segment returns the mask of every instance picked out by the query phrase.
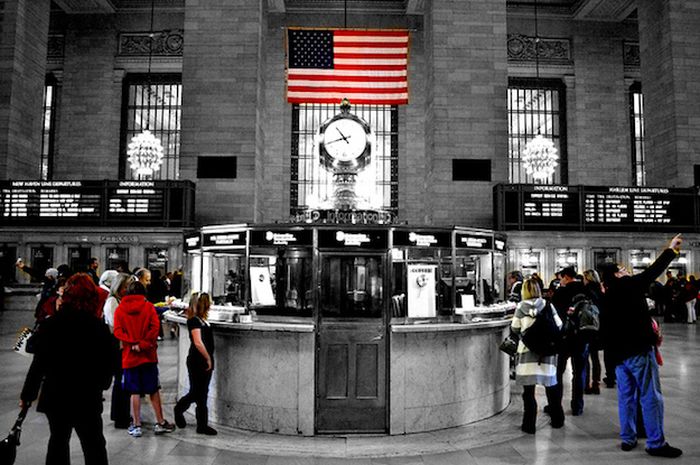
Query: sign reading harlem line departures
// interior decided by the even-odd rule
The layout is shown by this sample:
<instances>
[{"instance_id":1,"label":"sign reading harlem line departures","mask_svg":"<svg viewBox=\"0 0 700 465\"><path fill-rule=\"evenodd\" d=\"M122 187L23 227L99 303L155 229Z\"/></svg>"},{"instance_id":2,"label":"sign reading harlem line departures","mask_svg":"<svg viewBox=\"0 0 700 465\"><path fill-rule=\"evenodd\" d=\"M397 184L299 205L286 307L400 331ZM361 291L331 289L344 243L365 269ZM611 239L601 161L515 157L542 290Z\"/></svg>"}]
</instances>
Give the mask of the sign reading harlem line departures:
<instances>
[{"instance_id":1,"label":"sign reading harlem line departures","mask_svg":"<svg viewBox=\"0 0 700 465\"><path fill-rule=\"evenodd\" d=\"M695 213L700 199L694 189L681 189L642 187L541 186L530 185L497 186L497 205L506 212L499 227L503 229L543 229L567 226L571 229L624 231L677 229L678 230L693 230L698 227Z\"/></svg>"}]
</instances>

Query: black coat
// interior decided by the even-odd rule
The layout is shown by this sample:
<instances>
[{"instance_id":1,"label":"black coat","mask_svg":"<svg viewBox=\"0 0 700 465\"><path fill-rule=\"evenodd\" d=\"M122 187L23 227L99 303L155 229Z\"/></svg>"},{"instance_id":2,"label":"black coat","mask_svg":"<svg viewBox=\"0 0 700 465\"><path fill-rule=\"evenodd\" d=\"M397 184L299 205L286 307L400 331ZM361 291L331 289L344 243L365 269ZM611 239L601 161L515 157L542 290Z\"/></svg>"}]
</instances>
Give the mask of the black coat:
<instances>
[{"instance_id":1,"label":"black coat","mask_svg":"<svg viewBox=\"0 0 700 465\"><path fill-rule=\"evenodd\" d=\"M657 336L652 328L651 317L646 299L646 294L651 283L664 271L677 255L673 249L666 249L646 270L636 275L613 279L606 283L606 290L601 311L601 330L605 349L611 360L617 365L627 358L646 353L653 348L657 341Z\"/></svg>"},{"instance_id":2,"label":"black coat","mask_svg":"<svg viewBox=\"0 0 700 465\"><path fill-rule=\"evenodd\" d=\"M586 289L581 281L573 281L564 286L559 286L555 291L552 297L552 303L557 311L562 322L566 321L569 307L572 306L572 301L575 296L580 294L584 294L588 295Z\"/></svg>"},{"instance_id":3,"label":"black coat","mask_svg":"<svg viewBox=\"0 0 700 465\"><path fill-rule=\"evenodd\" d=\"M37 410L44 412L66 412L77 409L102 409L102 391L110 387L112 376L112 362L115 349L109 329L103 321L95 316L82 311L77 311L63 306L61 310L42 324L42 333L34 340L35 354L26 378L20 398L26 402L33 402L37 397L41 387L41 394Z\"/></svg>"}]
</instances>

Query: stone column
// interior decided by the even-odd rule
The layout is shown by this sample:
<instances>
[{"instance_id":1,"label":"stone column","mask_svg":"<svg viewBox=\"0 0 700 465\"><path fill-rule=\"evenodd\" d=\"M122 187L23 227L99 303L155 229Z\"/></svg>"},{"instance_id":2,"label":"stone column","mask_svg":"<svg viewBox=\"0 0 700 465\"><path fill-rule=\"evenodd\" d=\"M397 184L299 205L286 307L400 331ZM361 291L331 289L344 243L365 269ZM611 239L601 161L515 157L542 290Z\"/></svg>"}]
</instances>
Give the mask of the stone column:
<instances>
[{"instance_id":1,"label":"stone column","mask_svg":"<svg viewBox=\"0 0 700 465\"><path fill-rule=\"evenodd\" d=\"M264 148L264 132L261 122L264 118L263 43L265 24L264 2L257 0L185 0L185 24L186 44L183 57L183 101L181 178L197 181L196 203L197 221L201 224L217 222L247 222L258 220L258 202L262 176ZM197 179L197 161L199 156L237 156L237 175L235 179Z\"/></svg>"},{"instance_id":2,"label":"stone column","mask_svg":"<svg viewBox=\"0 0 700 465\"><path fill-rule=\"evenodd\" d=\"M40 173L42 122L42 107L45 79L50 6L50 0L7 0L0 3L0 179L22 178L39 179Z\"/></svg>"},{"instance_id":3,"label":"stone column","mask_svg":"<svg viewBox=\"0 0 700 465\"><path fill-rule=\"evenodd\" d=\"M60 106L60 144L55 155L54 174L55 179L117 179L119 172L119 145L121 114L121 85L119 81L123 74L114 70L115 55L117 48L117 33L114 23L115 15L73 15L66 30L63 82Z\"/></svg>"},{"instance_id":4,"label":"stone column","mask_svg":"<svg viewBox=\"0 0 700 465\"><path fill-rule=\"evenodd\" d=\"M697 81L700 74L700 8L696 0L660 0L639 2L638 8L642 85L645 109L645 142L647 181L648 185L673 186L684 187L693 185L693 166L700 163L700 118L697 108L700 101L700 86Z\"/></svg>"},{"instance_id":5,"label":"stone column","mask_svg":"<svg viewBox=\"0 0 700 465\"><path fill-rule=\"evenodd\" d=\"M427 67L425 145L427 162L426 221L435 224L460 224L489 227L493 224L492 185L499 182L507 182L507 99L506 0L477 0L463 1L435 0L425 4L425 51ZM456 158L491 160L491 181L452 181L452 161Z\"/></svg>"}]
</instances>

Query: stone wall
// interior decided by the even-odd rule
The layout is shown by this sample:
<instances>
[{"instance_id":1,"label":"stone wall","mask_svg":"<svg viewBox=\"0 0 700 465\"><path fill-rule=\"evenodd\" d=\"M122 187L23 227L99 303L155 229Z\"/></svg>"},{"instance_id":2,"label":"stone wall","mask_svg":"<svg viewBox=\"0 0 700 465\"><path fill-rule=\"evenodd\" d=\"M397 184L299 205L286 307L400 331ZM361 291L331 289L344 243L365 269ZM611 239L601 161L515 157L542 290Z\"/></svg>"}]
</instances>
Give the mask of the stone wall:
<instances>
[{"instance_id":1,"label":"stone wall","mask_svg":"<svg viewBox=\"0 0 700 465\"><path fill-rule=\"evenodd\" d=\"M47 41L49 25L49 0L7 0L0 3L0 179L10 179L15 177L38 178L40 173L41 133L43 118L41 110L43 99L45 77Z\"/></svg>"},{"instance_id":2,"label":"stone wall","mask_svg":"<svg viewBox=\"0 0 700 465\"><path fill-rule=\"evenodd\" d=\"M483 0L464 2L437 0L426 4L425 24L427 81L429 90L426 105L426 163L429 167L427 191L414 193L427 196L425 216L428 222L436 225L459 224L488 227L492 226L492 185L506 180L507 122L506 107L507 85L506 26L506 2L501 0ZM491 160L491 182L464 181L452 182L452 160L456 158Z\"/></svg>"},{"instance_id":3,"label":"stone wall","mask_svg":"<svg viewBox=\"0 0 700 465\"><path fill-rule=\"evenodd\" d=\"M640 2L639 10L640 47L643 91L645 103L648 179L649 185L677 186L682 187L694 185L694 164L700 164L700 153L697 148L700 144L700 117L697 109L700 98L700 86L698 80L700 69L700 6L696 0L664 0L655 2Z\"/></svg>"}]
</instances>

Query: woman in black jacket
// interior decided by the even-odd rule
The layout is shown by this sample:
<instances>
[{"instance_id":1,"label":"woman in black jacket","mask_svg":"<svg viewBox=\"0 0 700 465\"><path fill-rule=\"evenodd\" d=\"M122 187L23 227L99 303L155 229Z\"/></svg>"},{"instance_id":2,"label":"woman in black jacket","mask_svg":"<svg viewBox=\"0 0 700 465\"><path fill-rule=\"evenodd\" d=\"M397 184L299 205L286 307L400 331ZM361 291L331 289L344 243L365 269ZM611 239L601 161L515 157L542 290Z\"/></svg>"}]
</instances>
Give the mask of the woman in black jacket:
<instances>
[{"instance_id":1,"label":"woman in black jacket","mask_svg":"<svg viewBox=\"0 0 700 465\"><path fill-rule=\"evenodd\" d=\"M69 443L72 430L76 431L83 449L86 465L106 465L108 461L102 425L102 391L110 387L112 376L111 364L104 362L113 359L113 346L109 329L98 315L102 312L98 307L98 291L91 278L84 272L69 278L64 289L60 310L43 324L41 336L35 341L35 354L21 394L20 407L29 406L37 397L41 388L37 410L47 414L50 431L46 461L46 465L66 465L70 463Z\"/></svg>"}]
</instances>

